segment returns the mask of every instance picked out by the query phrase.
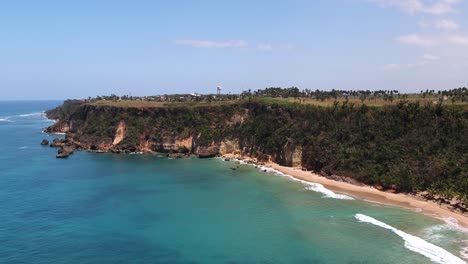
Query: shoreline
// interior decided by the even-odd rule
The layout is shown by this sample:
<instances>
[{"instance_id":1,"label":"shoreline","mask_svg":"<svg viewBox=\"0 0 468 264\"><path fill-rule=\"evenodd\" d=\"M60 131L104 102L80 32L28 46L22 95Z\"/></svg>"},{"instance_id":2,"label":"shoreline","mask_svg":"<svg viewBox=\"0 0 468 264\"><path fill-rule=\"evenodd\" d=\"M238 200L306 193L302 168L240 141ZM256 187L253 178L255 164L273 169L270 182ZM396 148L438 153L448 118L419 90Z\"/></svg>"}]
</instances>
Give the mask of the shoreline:
<instances>
[{"instance_id":1,"label":"shoreline","mask_svg":"<svg viewBox=\"0 0 468 264\"><path fill-rule=\"evenodd\" d=\"M410 209L415 209L415 212L424 214L424 215L441 220L449 218L453 218L458 222L455 224L462 228L468 228L468 215L464 215L454 212L435 203L406 194L400 193L391 193L380 191L371 186L367 185L360 186L345 182L337 181L320 176L310 171L303 171L299 168L283 166L270 161L263 165L288 175L297 179L320 184L332 191L342 194L348 195L354 198L369 202L400 207ZM226 158L235 159L239 156L226 154L222 156Z\"/></svg>"}]
</instances>

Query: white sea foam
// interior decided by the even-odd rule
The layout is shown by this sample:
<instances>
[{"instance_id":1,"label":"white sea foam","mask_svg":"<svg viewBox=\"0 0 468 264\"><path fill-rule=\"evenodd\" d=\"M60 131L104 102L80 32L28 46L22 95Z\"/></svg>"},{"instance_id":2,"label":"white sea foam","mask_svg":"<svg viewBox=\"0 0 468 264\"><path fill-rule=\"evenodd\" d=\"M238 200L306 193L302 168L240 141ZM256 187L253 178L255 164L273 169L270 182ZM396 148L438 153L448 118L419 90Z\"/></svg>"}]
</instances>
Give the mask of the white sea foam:
<instances>
[{"instance_id":1,"label":"white sea foam","mask_svg":"<svg viewBox=\"0 0 468 264\"><path fill-rule=\"evenodd\" d=\"M10 121L8 117L4 117L6 118L0 118L0 122L12 122L11 119Z\"/></svg>"},{"instance_id":2,"label":"white sea foam","mask_svg":"<svg viewBox=\"0 0 468 264\"><path fill-rule=\"evenodd\" d=\"M468 233L468 228L467 228L460 226L457 220L458 219L456 219L452 217L446 217L441 219L446 222L448 226L459 231L466 233Z\"/></svg>"},{"instance_id":3,"label":"white sea foam","mask_svg":"<svg viewBox=\"0 0 468 264\"><path fill-rule=\"evenodd\" d=\"M322 193L324 198L331 198L343 200L353 200L355 199L351 197L343 194L338 194L324 187L322 184L309 182L304 180L298 179L292 176L283 174L285 176L291 179L292 180L299 182L306 186L306 189L309 190L317 192Z\"/></svg>"},{"instance_id":4,"label":"white sea foam","mask_svg":"<svg viewBox=\"0 0 468 264\"><path fill-rule=\"evenodd\" d=\"M459 225L457 220L455 218L449 217L445 218L435 217L442 220L447 223L445 224L437 225L429 227L430 228L425 229L425 232L426 236L431 237L431 239L444 239L446 235L445 236L444 232L449 231L455 231L464 233L468 233L468 229Z\"/></svg>"},{"instance_id":5,"label":"white sea foam","mask_svg":"<svg viewBox=\"0 0 468 264\"><path fill-rule=\"evenodd\" d=\"M460 251L461 256L465 259L468 259L468 240L463 240L465 241L461 241L467 246L462 247Z\"/></svg>"},{"instance_id":6,"label":"white sea foam","mask_svg":"<svg viewBox=\"0 0 468 264\"><path fill-rule=\"evenodd\" d=\"M44 116L45 114L45 112L33 112L35 113L21 114L17 116L22 117L27 117L40 116Z\"/></svg>"},{"instance_id":7,"label":"white sea foam","mask_svg":"<svg viewBox=\"0 0 468 264\"><path fill-rule=\"evenodd\" d=\"M19 149L27 149L29 147L25 146L21 146L23 147L19 147Z\"/></svg>"},{"instance_id":8,"label":"white sea foam","mask_svg":"<svg viewBox=\"0 0 468 264\"><path fill-rule=\"evenodd\" d=\"M248 163L242 160L239 160L239 163L242 164L250 165L254 166L260 170L260 171L272 173L289 178L290 179L301 183L305 186L307 190L318 192L323 194L323 197L327 198L331 198L343 200L353 200L355 199L351 197L346 195L340 194L338 194L324 187L322 184L305 181L294 177L272 168L260 165L256 165L254 164Z\"/></svg>"},{"instance_id":9,"label":"white sea foam","mask_svg":"<svg viewBox=\"0 0 468 264\"><path fill-rule=\"evenodd\" d=\"M405 242L405 247L410 250L425 256L434 262L444 264L467 264L463 260L447 251L420 238L406 233L371 217L361 214L356 214L355 217L358 221L375 225L386 229L391 231L401 237Z\"/></svg>"}]
</instances>

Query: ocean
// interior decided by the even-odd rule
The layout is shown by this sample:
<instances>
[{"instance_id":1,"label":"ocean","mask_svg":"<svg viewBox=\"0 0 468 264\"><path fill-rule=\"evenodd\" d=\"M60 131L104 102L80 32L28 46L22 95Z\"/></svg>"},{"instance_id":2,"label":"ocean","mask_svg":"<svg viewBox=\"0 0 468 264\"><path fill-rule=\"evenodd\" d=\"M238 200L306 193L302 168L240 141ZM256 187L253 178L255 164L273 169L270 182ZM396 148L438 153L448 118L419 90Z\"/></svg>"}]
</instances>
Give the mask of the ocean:
<instances>
[{"instance_id":1,"label":"ocean","mask_svg":"<svg viewBox=\"0 0 468 264\"><path fill-rule=\"evenodd\" d=\"M163 155L126 155L77 152L67 159L55 159L57 149L39 145L43 137L50 140L64 135L46 135L41 130L52 123L41 113L62 103L57 101L23 101L18 102L0 102L0 263L270 263L465 263L468 259L468 230L460 228L450 219L437 219L420 214L415 210L376 204L334 193L318 185L304 183L274 172L263 172L249 165L242 165L235 171L229 169L235 164L221 159L168 159Z\"/></svg>"}]
</instances>

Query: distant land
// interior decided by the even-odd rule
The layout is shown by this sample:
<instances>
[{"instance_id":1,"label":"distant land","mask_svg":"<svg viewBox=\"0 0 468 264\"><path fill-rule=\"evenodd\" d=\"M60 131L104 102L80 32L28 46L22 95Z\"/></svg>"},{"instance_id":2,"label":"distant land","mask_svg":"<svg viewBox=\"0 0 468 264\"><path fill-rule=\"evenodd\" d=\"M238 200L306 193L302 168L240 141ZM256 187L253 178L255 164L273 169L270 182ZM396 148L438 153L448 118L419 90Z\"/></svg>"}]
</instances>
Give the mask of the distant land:
<instances>
[{"instance_id":1,"label":"distant land","mask_svg":"<svg viewBox=\"0 0 468 264\"><path fill-rule=\"evenodd\" d=\"M58 158L66 158L76 150L86 150L99 153L165 153L172 158L185 158L195 155L201 158L224 156L229 158L246 159L258 165L275 164L279 166L292 167L304 172L308 171L330 180L345 182L356 186L367 185L386 193L405 193L417 198L434 201L446 209L467 218L468 205L468 100L466 87L444 91L424 90L417 94L402 94L395 90L369 91L337 91L301 90L296 87L286 88L269 88L237 94L186 94L137 97L112 95L80 100L66 100L62 106L46 111L48 118L58 120L45 131L49 133L66 133L65 139L55 139L50 146L59 147Z\"/></svg>"}]
</instances>

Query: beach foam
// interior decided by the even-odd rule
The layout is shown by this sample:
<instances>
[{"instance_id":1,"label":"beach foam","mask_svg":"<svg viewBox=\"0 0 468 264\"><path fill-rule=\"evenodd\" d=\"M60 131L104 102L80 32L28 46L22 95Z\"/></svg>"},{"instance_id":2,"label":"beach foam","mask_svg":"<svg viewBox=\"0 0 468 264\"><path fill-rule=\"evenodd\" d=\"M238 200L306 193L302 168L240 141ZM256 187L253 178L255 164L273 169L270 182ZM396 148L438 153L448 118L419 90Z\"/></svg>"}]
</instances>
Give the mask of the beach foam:
<instances>
[{"instance_id":1,"label":"beach foam","mask_svg":"<svg viewBox=\"0 0 468 264\"><path fill-rule=\"evenodd\" d=\"M410 250L425 256L434 262L444 264L466 264L466 262L454 255L447 251L420 238L406 233L371 217L361 214L356 214L355 217L358 221L375 225L391 231L401 237L405 242L405 247Z\"/></svg>"},{"instance_id":2,"label":"beach foam","mask_svg":"<svg viewBox=\"0 0 468 264\"><path fill-rule=\"evenodd\" d=\"M340 194L338 194L326 188L322 185L317 183L308 183L310 186L306 189L322 193L323 195L324 193L324 197L337 199L346 200L353 200L355 199L351 197L346 195Z\"/></svg>"},{"instance_id":3,"label":"beach foam","mask_svg":"<svg viewBox=\"0 0 468 264\"><path fill-rule=\"evenodd\" d=\"M287 177L292 180L295 181L299 182L306 186L306 189L309 190L317 192L322 193L324 198L331 198L345 200L353 200L355 199L351 197L346 195L340 194L338 194L324 187L322 184L309 182L304 180L298 179L290 175L285 174L275 169L262 166L259 166L259 169L263 171L276 173L276 174Z\"/></svg>"},{"instance_id":4,"label":"beach foam","mask_svg":"<svg viewBox=\"0 0 468 264\"><path fill-rule=\"evenodd\" d=\"M23 114L17 115L20 117L27 117L40 116L44 116L45 114L45 112L32 112L34 113Z\"/></svg>"},{"instance_id":5,"label":"beach foam","mask_svg":"<svg viewBox=\"0 0 468 264\"><path fill-rule=\"evenodd\" d=\"M468 240L463 240L465 241L461 241L467 246L461 248L460 252L461 256L465 259L468 259Z\"/></svg>"},{"instance_id":6,"label":"beach foam","mask_svg":"<svg viewBox=\"0 0 468 264\"><path fill-rule=\"evenodd\" d=\"M338 194L324 187L322 184L309 182L304 180L298 179L290 175L284 173L272 168L260 165L259 165L248 163L242 160L239 160L240 164L250 165L254 166L260 170L266 172L273 173L282 176L286 177L294 181L302 183L307 188L305 189L317 192L322 193L324 198L331 198L343 200L353 200L355 199L351 197L343 194Z\"/></svg>"},{"instance_id":7,"label":"beach foam","mask_svg":"<svg viewBox=\"0 0 468 264\"><path fill-rule=\"evenodd\" d=\"M442 220L447 224L444 224L432 226L428 228L424 231L426 235L425 236L432 238L430 239L438 240L445 239L447 235L446 232L449 231L453 231L465 233L468 233L468 229L463 227L459 225L457 220L453 218L449 217L447 218L435 217ZM468 246L468 241L466 241L466 242Z\"/></svg>"},{"instance_id":8,"label":"beach foam","mask_svg":"<svg viewBox=\"0 0 468 264\"><path fill-rule=\"evenodd\" d=\"M445 222L446 222L448 226L449 226L453 229L464 232L464 233L468 233L468 228L463 228L465 227L460 226L457 220L458 219L456 219L452 217L448 217L444 218L440 218Z\"/></svg>"},{"instance_id":9,"label":"beach foam","mask_svg":"<svg viewBox=\"0 0 468 264\"><path fill-rule=\"evenodd\" d=\"M353 200L355 199L351 197L346 195L340 194L338 194L324 187L322 184L309 182L307 181L301 180L289 175L284 175L291 179L295 181L299 182L306 186L306 189L309 190L317 192L322 193L324 198L331 198L343 200Z\"/></svg>"}]
</instances>

